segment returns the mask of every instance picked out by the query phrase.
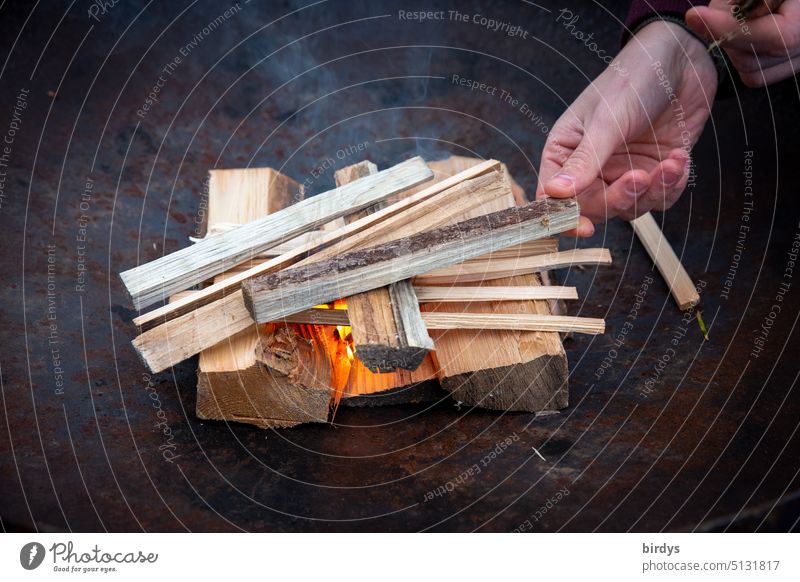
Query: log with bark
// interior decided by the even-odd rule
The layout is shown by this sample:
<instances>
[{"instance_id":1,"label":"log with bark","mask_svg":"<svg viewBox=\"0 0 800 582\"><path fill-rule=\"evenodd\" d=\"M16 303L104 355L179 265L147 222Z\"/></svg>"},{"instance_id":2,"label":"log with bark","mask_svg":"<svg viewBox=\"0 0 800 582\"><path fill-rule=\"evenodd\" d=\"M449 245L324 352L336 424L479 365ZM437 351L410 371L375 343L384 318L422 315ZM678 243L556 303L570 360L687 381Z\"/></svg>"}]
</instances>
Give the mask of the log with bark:
<instances>
[{"instance_id":1,"label":"log with bark","mask_svg":"<svg viewBox=\"0 0 800 582\"><path fill-rule=\"evenodd\" d=\"M243 282L242 287L246 306L256 322L271 322L314 306L455 264L520 243L550 236L577 227L579 210L575 200L541 199L523 206L496 212L452 225L422 232L387 243L298 267Z\"/></svg>"}]
</instances>

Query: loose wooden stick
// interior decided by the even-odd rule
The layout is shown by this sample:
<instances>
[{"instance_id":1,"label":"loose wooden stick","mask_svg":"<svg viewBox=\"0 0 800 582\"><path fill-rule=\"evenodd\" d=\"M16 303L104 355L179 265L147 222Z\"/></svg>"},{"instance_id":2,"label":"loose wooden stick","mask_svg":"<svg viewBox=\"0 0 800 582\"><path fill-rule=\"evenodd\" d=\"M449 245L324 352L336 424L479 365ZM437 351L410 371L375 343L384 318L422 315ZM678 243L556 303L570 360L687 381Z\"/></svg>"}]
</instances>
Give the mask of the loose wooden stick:
<instances>
[{"instance_id":1,"label":"loose wooden stick","mask_svg":"<svg viewBox=\"0 0 800 582\"><path fill-rule=\"evenodd\" d=\"M354 251L343 256L247 281L242 284L246 306L257 323L273 321L316 305L382 286L517 244L563 232L577 225L579 213L577 202L573 199L564 200L542 199L521 207L497 212L449 226L428 231L361 251Z\"/></svg>"},{"instance_id":2,"label":"loose wooden stick","mask_svg":"<svg viewBox=\"0 0 800 582\"><path fill-rule=\"evenodd\" d=\"M632 227L667 284L674 299L681 310L686 310L696 305L701 300L694 284L650 212L630 222Z\"/></svg>"},{"instance_id":3,"label":"loose wooden stick","mask_svg":"<svg viewBox=\"0 0 800 582\"><path fill-rule=\"evenodd\" d=\"M371 206L399 192L432 178L433 174L421 158L416 157L365 179L299 202L280 211L162 257L124 272L120 275L136 308L140 309L210 278L268 249L343 215Z\"/></svg>"},{"instance_id":4,"label":"loose wooden stick","mask_svg":"<svg viewBox=\"0 0 800 582\"><path fill-rule=\"evenodd\" d=\"M140 330L145 331L176 318L190 313L205 305L237 293L242 282L248 279L280 270L303 260L308 254L328 252L333 254L351 249L360 244L363 239L375 236L372 231L381 230L382 222L390 226L392 220L401 223L408 217L416 216L412 209L419 207L429 213L431 211L422 205L427 201L437 200L437 195L441 194L465 181L493 172L499 171L501 164L494 160L490 160L433 185L413 195L372 214L363 217L356 221L273 259L256 265L203 289L198 293L155 309L134 319L134 323Z\"/></svg>"},{"instance_id":5,"label":"loose wooden stick","mask_svg":"<svg viewBox=\"0 0 800 582\"><path fill-rule=\"evenodd\" d=\"M604 333L606 323L601 319L566 316L525 314L440 313L435 312L423 312L422 317L428 329L466 329L507 330L599 334ZM349 325L350 321L346 310L332 309L310 309L288 316L283 320L287 323L296 323L320 325Z\"/></svg>"},{"instance_id":6,"label":"loose wooden stick","mask_svg":"<svg viewBox=\"0 0 800 582\"><path fill-rule=\"evenodd\" d=\"M572 250L515 259L491 260L480 259L467 261L461 264L434 270L416 277L414 281L417 286L442 285L452 285L458 283L472 283L538 272L579 265L588 265L592 264L605 265L612 264L611 255L607 249L576 249Z\"/></svg>"}]
</instances>

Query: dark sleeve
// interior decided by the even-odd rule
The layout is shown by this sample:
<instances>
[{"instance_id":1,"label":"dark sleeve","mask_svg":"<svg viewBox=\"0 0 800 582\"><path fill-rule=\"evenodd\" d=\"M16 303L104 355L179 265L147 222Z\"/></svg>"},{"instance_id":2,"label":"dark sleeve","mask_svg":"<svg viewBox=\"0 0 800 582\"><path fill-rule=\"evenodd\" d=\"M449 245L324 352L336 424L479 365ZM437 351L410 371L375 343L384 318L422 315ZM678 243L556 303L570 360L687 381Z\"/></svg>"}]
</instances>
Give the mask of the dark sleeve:
<instances>
[{"instance_id":1,"label":"dark sleeve","mask_svg":"<svg viewBox=\"0 0 800 582\"><path fill-rule=\"evenodd\" d=\"M709 0L632 0L625 23L625 29L623 37L623 43L627 40L629 36L643 21L656 16L668 16L680 18L682 19L687 11L694 6L705 6L709 4Z\"/></svg>"}]
</instances>

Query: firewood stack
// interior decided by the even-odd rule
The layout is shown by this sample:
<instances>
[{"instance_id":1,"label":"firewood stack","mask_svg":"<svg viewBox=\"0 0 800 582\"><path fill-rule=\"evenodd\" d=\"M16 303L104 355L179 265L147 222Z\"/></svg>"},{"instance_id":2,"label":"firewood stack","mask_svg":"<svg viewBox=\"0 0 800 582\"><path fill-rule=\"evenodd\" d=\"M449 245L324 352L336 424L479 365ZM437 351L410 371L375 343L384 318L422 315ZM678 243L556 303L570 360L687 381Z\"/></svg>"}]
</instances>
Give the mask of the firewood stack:
<instances>
[{"instance_id":1,"label":"firewood stack","mask_svg":"<svg viewBox=\"0 0 800 582\"><path fill-rule=\"evenodd\" d=\"M560 410L568 405L568 369L561 333L603 333L603 320L564 316L557 307L578 294L574 288L551 285L548 270L580 264L610 264L607 249L558 250L556 234L576 227L579 213L575 200L528 202L500 162L457 157L429 164L416 157L380 172L369 160L336 171L337 188L305 200L300 184L269 168L214 170L210 173L206 236L193 245L120 274L135 306L141 310L166 299L167 303L134 319L139 334L132 343L148 368L156 373L199 353L197 411L199 418L244 422L267 428L288 427L307 422L329 422L338 406L412 402L441 398L448 393L459 403L496 410L540 412Z\"/></svg>"}]
</instances>

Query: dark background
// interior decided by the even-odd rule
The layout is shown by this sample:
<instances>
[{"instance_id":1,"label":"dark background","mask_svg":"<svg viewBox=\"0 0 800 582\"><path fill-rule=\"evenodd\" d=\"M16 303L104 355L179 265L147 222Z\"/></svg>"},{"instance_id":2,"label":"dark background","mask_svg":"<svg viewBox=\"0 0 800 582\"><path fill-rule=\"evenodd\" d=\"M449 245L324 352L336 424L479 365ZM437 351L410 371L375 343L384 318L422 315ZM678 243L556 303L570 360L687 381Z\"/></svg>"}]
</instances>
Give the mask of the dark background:
<instances>
[{"instance_id":1,"label":"dark background","mask_svg":"<svg viewBox=\"0 0 800 582\"><path fill-rule=\"evenodd\" d=\"M521 25L532 33L526 41L468 23L398 21L398 10L449 9L448 2L322 2L314 4L239 1L239 11L204 37L169 77L149 113L136 115L163 68L230 4L223 2L120 3L90 19L88 2L5 3L0 10L0 134L6 135L20 89L30 90L20 129L14 137L0 215L1 300L0 519L5 530L90 531L514 530L529 520L533 531L796 530L800 513L797 303L800 278L792 283L759 358L750 357L754 338L774 302L798 225L798 91L794 80L718 103L696 151L696 183L660 222L695 281L705 281L702 308L711 336L706 342L692 320L648 398L641 390L683 323L658 274L627 340L603 377L595 376L653 266L627 224L614 222L581 245L610 247L614 266L561 273L563 282L578 285L582 300L570 306L574 314L607 318L608 335L570 340L571 406L558 415L502 414L456 407L454 403L339 410L336 423L273 432L194 418L196 358L152 377L179 456L167 463L144 369L130 344L135 328L117 273L187 245L201 214L204 176L212 167L272 166L302 182L331 153L349 144L368 142L367 155L382 168L415 154L441 158L449 152L502 159L528 192L534 189L544 132L501 100L451 84L453 73L499 86L530 105L547 128L605 65L556 21L558 7L520 2L458 2L459 10ZM626 2L572 2L579 29L593 33L600 47L616 52ZM755 205L729 300L719 295L734 258L744 199L744 151L753 151ZM426 493L452 482L509 436L516 441L477 475L425 503ZM77 292L80 214L87 216L86 288ZM52 349L57 347L63 371L63 394L57 391ZM88 209L79 207L87 178L95 184ZM310 188L313 194L332 186L332 170ZM48 245L54 245L50 282L53 303L48 303ZM55 314L55 344L49 344L48 309Z\"/></svg>"}]
</instances>

